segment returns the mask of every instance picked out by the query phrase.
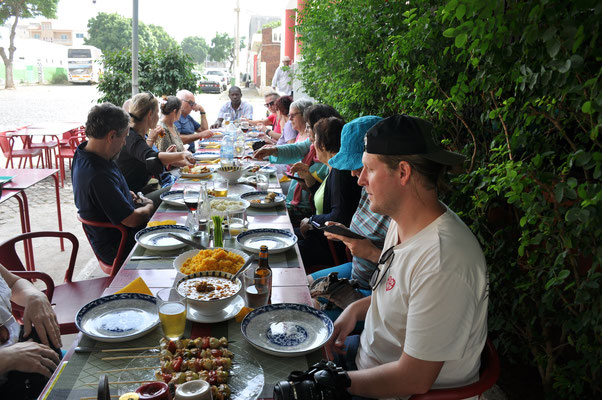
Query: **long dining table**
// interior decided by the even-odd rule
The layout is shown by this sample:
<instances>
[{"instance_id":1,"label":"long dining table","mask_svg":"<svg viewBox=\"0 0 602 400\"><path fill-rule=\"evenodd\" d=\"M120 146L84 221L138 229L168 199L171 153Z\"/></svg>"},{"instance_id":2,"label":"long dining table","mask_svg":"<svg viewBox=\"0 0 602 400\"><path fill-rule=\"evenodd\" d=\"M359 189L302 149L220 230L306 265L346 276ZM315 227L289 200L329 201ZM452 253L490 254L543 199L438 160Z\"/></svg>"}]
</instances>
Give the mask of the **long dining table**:
<instances>
[{"instance_id":1,"label":"long dining table","mask_svg":"<svg viewBox=\"0 0 602 400\"><path fill-rule=\"evenodd\" d=\"M80 333L69 350L41 395L40 399L56 400L61 399L75 400L96 399L99 377L104 374L108 375L112 397L118 397L131 380L133 369L151 363L151 367L160 367L157 359L136 359L131 356L141 355L141 350L102 352L107 349L116 350L157 346L162 335L160 325L146 336L126 342L108 343L96 341ZM240 381L234 389L233 398L244 399L250 398L271 399L274 385L278 382L286 379L291 370L303 371L322 358L321 349L305 355L293 357L279 357L259 351L248 343L241 333L241 324L233 318L225 321L213 323L201 323L188 320L184 337L214 336L227 338L235 355L233 360L254 373L248 378L242 377L244 389L240 388ZM183 274L174 267L173 259L164 258L149 260L135 261L140 256L175 256L193 248L186 247L170 252L160 252L149 250L137 244L133 249L104 294L109 295L123 288L138 277L143 279L153 294L166 287L173 287ZM272 280L271 304L282 303L295 303L312 305L305 272L297 245L285 252L268 256L272 271ZM264 228L293 229L284 204L273 208L247 208L248 229ZM179 225L184 225L188 212L186 208L170 205L163 202L153 215L151 221L175 220ZM256 189L241 179L238 183L230 182L228 196L236 196ZM188 186L200 187L200 180L179 178L170 190L181 190ZM263 375L263 386L257 396L245 394L241 390L250 389L260 381ZM270 177L269 191L281 192L277 174ZM224 247L242 249L233 238L224 240ZM143 370L142 374L146 376L152 369ZM106 356L122 356L117 359L110 359ZM79 351L83 347L87 351Z\"/></svg>"}]
</instances>

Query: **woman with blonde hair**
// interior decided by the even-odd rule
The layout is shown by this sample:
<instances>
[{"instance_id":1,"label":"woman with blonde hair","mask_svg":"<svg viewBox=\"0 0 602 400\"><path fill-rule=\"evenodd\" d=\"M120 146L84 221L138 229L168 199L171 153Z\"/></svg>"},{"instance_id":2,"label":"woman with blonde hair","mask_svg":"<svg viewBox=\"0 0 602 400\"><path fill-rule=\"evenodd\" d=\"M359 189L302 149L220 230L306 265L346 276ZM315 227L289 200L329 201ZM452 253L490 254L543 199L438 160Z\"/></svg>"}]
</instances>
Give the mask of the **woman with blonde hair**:
<instances>
[{"instance_id":1,"label":"woman with blonde hair","mask_svg":"<svg viewBox=\"0 0 602 400\"><path fill-rule=\"evenodd\" d=\"M156 208L160 203L160 194L170 188L168 187L157 191L157 185L149 185L149 181L152 176L158 177L165 170L164 166L169 165L178 167L194 165L194 159L189 151L176 151L175 145L163 151L158 152L151 148L152 144L164 130L156 125L159 119L158 110L158 100L150 93L136 94L132 99L129 112L131 119L130 130L126 138L126 143L116 161L126 179L130 190L136 193L141 192L154 201Z\"/></svg>"}]
</instances>

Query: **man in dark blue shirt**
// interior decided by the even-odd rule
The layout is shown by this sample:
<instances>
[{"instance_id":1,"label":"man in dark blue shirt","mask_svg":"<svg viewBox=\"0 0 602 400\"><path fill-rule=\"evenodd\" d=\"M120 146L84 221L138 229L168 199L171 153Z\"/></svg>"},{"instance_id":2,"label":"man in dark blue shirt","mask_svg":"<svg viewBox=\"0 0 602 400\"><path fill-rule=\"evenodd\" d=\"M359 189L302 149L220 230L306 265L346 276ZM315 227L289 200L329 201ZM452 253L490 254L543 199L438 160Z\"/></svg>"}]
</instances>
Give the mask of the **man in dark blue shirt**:
<instances>
[{"instance_id":1,"label":"man in dark blue shirt","mask_svg":"<svg viewBox=\"0 0 602 400\"><path fill-rule=\"evenodd\" d=\"M182 104L181 109L181 116L174 124L181 136L182 142L185 144L189 144L188 150L193 153L195 152L195 145L193 141L210 137L214 134L206 129L208 129L208 124L205 111L201 105L196 103L194 95L189 90L181 90L176 93L176 97L181 100ZM192 118L190 114L193 111L199 111L201 116L201 123L199 124L196 120Z\"/></svg>"},{"instance_id":2,"label":"man in dark blue shirt","mask_svg":"<svg viewBox=\"0 0 602 400\"><path fill-rule=\"evenodd\" d=\"M89 113L86 125L86 134L88 141L82 143L78 148L73 159L72 178L75 204L81 217L88 220L117 224L121 223L129 229L127 254L135 244L134 235L150 218L154 210L153 203L148 199L139 197L129 190L125 178L114 161L123 147L128 131L129 118L124 110L109 103L105 103L93 107ZM119 246L120 238L114 229L86 226L84 228L88 235L95 254L105 263L112 264Z\"/></svg>"}]
</instances>

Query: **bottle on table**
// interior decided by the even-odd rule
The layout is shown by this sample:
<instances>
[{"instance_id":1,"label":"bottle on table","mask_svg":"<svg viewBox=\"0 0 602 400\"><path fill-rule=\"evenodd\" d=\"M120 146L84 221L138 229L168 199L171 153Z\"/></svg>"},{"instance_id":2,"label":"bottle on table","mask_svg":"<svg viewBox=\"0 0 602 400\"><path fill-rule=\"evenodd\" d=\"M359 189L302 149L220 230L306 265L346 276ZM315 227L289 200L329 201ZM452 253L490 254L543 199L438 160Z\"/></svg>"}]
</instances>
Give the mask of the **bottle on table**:
<instances>
[{"instance_id":1,"label":"bottle on table","mask_svg":"<svg viewBox=\"0 0 602 400\"><path fill-rule=\"evenodd\" d=\"M266 286L271 290L271 279L268 278L271 277L271 269L268 262L268 248L265 244L260 247L259 261L258 265L254 273L256 280L257 278L256 284Z\"/></svg>"},{"instance_id":2,"label":"bottle on table","mask_svg":"<svg viewBox=\"0 0 602 400\"><path fill-rule=\"evenodd\" d=\"M245 297L247 306L251 308L256 308L268 304L270 296L272 280L271 269L268 262L268 250L267 246L263 245L260 248L259 263L255 270L246 270L244 279L246 280Z\"/></svg>"}]
</instances>

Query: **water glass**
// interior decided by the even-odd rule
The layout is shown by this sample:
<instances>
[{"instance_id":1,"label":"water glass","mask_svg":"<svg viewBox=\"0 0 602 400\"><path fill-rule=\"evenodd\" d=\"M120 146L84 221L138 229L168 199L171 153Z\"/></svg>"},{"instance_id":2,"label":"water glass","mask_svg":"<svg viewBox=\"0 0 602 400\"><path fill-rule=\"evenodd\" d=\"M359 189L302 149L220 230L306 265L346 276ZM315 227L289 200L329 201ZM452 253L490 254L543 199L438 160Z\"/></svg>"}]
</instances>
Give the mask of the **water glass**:
<instances>
[{"instance_id":1,"label":"water glass","mask_svg":"<svg viewBox=\"0 0 602 400\"><path fill-rule=\"evenodd\" d=\"M259 170L256 174L256 187L258 191L267 191L269 186L269 175L264 172L259 172Z\"/></svg>"},{"instance_id":2,"label":"water glass","mask_svg":"<svg viewBox=\"0 0 602 400\"><path fill-rule=\"evenodd\" d=\"M242 273L242 280L245 300L247 307L254 308L260 307L268 304L270 297L270 290L272 282L272 276L271 271L267 276L255 277L255 268L250 267Z\"/></svg>"},{"instance_id":3,"label":"water glass","mask_svg":"<svg viewBox=\"0 0 602 400\"><path fill-rule=\"evenodd\" d=\"M186 298L179 293L175 288L167 288L159 291L156 296L157 301L157 305L161 326L163 330L164 336L171 340L179 340L184 334L186 319Z\"/></svg>"}]
</instances>

